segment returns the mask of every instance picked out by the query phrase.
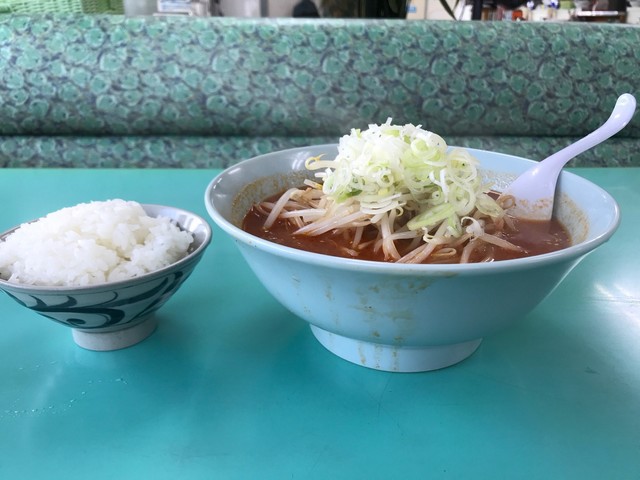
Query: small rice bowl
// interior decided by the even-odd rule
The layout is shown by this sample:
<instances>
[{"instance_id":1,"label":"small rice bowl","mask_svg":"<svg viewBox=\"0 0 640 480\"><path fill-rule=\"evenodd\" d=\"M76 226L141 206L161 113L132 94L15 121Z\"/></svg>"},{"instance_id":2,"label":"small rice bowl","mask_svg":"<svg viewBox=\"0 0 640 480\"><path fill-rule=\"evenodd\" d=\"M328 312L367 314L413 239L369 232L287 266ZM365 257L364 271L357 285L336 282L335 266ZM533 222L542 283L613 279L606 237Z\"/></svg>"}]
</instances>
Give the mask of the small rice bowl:
<instances>
[{"instance_id":1,"label":"small rice bowl","mask_svg":"<svg viewBox=\"0 0 640 480\"><path fill-rule=\"evenodd\" d=\"M84 203L56 211L36 221L22 225L0 242L0 278L15 283L43 286L55 286L78 287L125 280L161 269L183 258L193 240L193 236L164 217L149 217L140 203L117 199Z\"/></svg>"}]
</instances>

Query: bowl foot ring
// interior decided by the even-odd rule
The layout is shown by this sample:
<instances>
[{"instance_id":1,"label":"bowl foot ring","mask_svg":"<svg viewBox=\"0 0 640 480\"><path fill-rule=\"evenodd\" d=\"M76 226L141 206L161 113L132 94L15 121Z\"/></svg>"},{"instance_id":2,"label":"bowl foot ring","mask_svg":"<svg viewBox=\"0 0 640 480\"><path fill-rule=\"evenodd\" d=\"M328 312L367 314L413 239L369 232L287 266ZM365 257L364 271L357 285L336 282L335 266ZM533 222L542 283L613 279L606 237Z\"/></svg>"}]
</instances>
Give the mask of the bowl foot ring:
<instances>
[{"instance_id":1,"label":"bowl foot ring","mask_svg":"<svg viewBox=\"0 0 640 480\"><path fill-rule=\"evenodd\" d=\"M378 370L397 372L418 372L429 371L444 368L455 364L469 357L480 346L482 338L456 344L424 347L401 347L390 345L379 344L356 340L332 333L312 325L311 330L318 341L327 349L336 355L352 363Z\"/></svg>"},{"instance_id":2,"label":"bowl foot ring","mask_svg":"<svg viewBox=\"0 0 640 480\"><path fill-rule=\"evenodd\" d=\"M81 347L89 350L98 351L109 351L121 349L129 347L138 343L150 336L155 330L157 326L157 321L153 316L140 323L128 328L111 332L92 332L75 329L72 329L73 338L76 344Z\"/></svg>"}]
</instances>

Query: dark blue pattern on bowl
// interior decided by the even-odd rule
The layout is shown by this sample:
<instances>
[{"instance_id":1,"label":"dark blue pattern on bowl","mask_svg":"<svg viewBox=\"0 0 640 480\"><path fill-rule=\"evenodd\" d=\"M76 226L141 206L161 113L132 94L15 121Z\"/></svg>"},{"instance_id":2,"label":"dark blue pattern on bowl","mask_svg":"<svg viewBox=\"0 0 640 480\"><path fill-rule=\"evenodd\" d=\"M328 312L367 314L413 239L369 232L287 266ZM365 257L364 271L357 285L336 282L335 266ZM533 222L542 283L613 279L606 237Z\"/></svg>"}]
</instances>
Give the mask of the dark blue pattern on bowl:
<instances>
[{"instance_id":1,"label":"dark blue pattern on bowl","mask_svg":"<svg viewBox=\"0 0 640 480\"><path fill-rule=\"evenodd\" d=\"M9 296L22 305L38 313L59 323L81 330L97 330L106 331L127 326L133 326L161 307L188 277L190 273L183 270L140 285L136 285L118 290L104 292L104 296L111 297L107 301L96 300L96 293L92 292L55 296L56 303L47 303L46 296L20 293L21 292L8 292Z\"/></svg>"}]
</instances>

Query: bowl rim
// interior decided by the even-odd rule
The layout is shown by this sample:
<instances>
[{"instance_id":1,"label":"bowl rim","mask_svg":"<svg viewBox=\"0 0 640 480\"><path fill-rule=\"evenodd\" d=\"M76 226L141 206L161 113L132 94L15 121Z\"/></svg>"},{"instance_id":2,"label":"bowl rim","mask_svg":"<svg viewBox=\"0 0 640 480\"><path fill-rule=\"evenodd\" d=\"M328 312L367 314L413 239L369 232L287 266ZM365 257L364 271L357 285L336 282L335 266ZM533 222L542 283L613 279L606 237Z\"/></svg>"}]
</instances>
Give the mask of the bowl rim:
<instances>
[{"instance_id":1,"label":"bowl rim","mask_svg":"<svg viewBox=\"0 0 640 480\"><path fill-rule=\"evenodd\" d=\"M153 203L139 203L147 211L147 207L170 210L191 217L199 221L204 227L205 236L200 245L195 249L177 261L160 269L127 279L110 282L78 286L63 286L37 285L17 283L0 278L0 289L7 291L44 294L57 294L61 293L70 294L95 293L124 288L154 280L165 275L170 271L181 268L197 259L209 245L212 239L212 229L208 222L201 216L183 208ZM1 233L0 234L0 241L24 224L33 223L42 217L19 224Z\"/></svg>"},{"instance_id":2,"label":"bowl rim","mask_svg":"<svg viewBox=\"0 0 640 480\"><path fill-rule=\"evenodd\" d=\"M312 148L335 148L338 144L330 143L284 149L248 158L226 168L212 179L205 190L204 201L206 209L213 221L236 241L278 256L319 267L395 275L437 275L442 276L490 274L508 271L533 269L545 265L575 260L586 255L611 238L620 224L620 207L612 196L600 186L571 172L563 170L561 175L569 177L575 182L583 183L608 199L613 207L612 220L605 231L593 238L558 251L529 257L484 263L450 264L405 264L346 258L311 252L277 244L246 232L229 221L218 211L213 202L214 192L231 172L237 172L246 165L275 156L303 151ZM534 160L504 153L472 148L462 147L471 152L480 152L535 164Z\"/></svg>"}]
</instances>

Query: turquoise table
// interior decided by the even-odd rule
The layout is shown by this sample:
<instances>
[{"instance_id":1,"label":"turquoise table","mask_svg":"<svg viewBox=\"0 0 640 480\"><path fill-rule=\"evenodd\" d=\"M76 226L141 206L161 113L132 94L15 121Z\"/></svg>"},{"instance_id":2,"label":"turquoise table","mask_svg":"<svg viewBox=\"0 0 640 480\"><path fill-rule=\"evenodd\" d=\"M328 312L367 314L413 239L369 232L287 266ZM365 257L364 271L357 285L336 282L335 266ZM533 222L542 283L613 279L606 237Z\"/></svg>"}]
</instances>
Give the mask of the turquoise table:
<instances>
[{"instance_id":1,"label":"turquoise table","mask_svg":"<svg viewBox=\"0 0 640 480\"><path fill-rule=\"evenodd\" d=\"M583 261L545 302L513 327L486 339L471 358L446 370L417 374L384 373L347 363L327 352L313 337L306 324L275 302L248 269L231 240L215 227L213 242L195 273L172 300L158 312L159 328L148 340L128 349L112 352L88 352L74 345L69 329L22 309L5 295L0 296L0 479L472 479L640 479L640 284L638 240L640 236L640 169L574 169L609 191L621 204L623 222L611 241ZM207 216L202 197L216 170L51 170L0 170L0 230L78 202L119 197L147 203L172 204Z\"/></svg>"}]
</instances>

